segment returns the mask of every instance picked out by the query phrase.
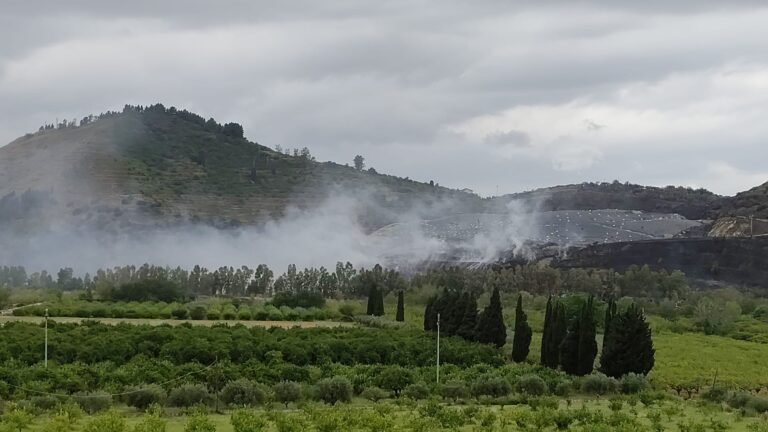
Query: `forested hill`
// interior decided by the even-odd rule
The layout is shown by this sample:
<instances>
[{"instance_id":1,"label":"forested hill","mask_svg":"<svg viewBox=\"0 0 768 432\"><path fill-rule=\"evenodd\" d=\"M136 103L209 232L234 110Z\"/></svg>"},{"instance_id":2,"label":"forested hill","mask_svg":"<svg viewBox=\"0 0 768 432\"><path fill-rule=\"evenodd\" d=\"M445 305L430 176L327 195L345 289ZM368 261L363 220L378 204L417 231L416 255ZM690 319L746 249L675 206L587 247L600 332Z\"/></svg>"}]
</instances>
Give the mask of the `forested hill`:
<instances>
[{"instance_id":1,"label":"forested hill","mask_svg":"<svg viewBox=\"0 0 768 432\"><path fill-rule=\"evenodd\" d=\"M676 213L690 219L705 219L717 217L717 212L722 204L723 197L703 189L695 189L670 186L663 188L637 185L615 181L611 183L586 183L557 186L503 196L497 200L521 200L530 203L543 211L556 210L618 209L623 210L638 210L663 213Z\"/></svg>"},{"instance_id":2,"label":"forested hill","mask_svg":"<svg viewBox=\"0 0 768 432\"><path fill-rule=\"evenodd\" d=\"M195 114L158 104L148 107L126 106L122 112L110 112L94 117L42 127L40 131L25 136L0 149L0 221L14 220L33 225L39 218L70 219L108 226L119 220L123 225L143 221L150 215L154 221L171 223L188 219L217 224L251 224L282 215L289 206L308 208L318 205L337 190L345 190L354 195L353 202L363 224L372 228L390 223L396 214L417 207L425 218L445 212L444 202L450 202L450 212L481 212L486 202L476 195L433 185L330 162L317 163L306 148L280 152L244 139L241 125L233 123L222 124Z\"/></svg>"},{"instance_id":3,"label":"forested hill","mask_svg":"<svg viewBox=\"0 0 768 432\"><path fill-rule=\"evenodd\" d=\"M753 216L757 218L768 218L768 182L761 185L737 194L733 197L726 198L719 213L723 216L744 216L746 217Z\"/></svg>"}]
</instances>

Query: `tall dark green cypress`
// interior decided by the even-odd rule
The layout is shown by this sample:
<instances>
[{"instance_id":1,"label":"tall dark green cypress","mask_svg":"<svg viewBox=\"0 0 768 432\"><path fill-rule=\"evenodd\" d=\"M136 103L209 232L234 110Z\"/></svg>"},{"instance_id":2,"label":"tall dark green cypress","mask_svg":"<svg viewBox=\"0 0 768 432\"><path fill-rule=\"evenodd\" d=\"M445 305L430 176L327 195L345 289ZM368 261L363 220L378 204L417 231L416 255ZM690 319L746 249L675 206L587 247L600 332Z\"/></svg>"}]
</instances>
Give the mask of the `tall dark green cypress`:
<instances>
[{"instance_id":1,"label":"tall dark green cypress","mask_svg":"<svg viewBox=\"0 0 768 432\"><path fill-rule=\"evenodd\" d=\"M478 320L477 336L480 343L492 344L500 348L506 343L506 328L503 319L503 312L498 288L495 288L492 294L489 305L483 311Z\"/></svg>"},{"instance_id":2,"label":"tall dark green cypress","mask_svg":"<svg viewBox=\"0 0 768 432\"><path fill-rule=\"evenodd\" d=\"M594 314L594 297L590 296L585 307L585 319L581 326L579 362L580 364L580 375L585 375L589 374L593 371L595 361L598 351L596 339L596 324Z\"/></svg>"},{"instance_id":3,"label":"tall dark green cypress","mask_svg":"<svg viewBox=\"0 0 768 432\"><path fill-rule=\"evenodd\" d=\"M366 315L376 315L377 313L378 291L375 284L372 284L369 289L368 298L367 304Z\"/></svg>"},{"instance_id":4,"label":"tall dark green cypress","mask_svg":"<svg viewBox=\"0 0 768 432\"><path fill-rule=\"evenodd\" d=\"M547 300L547 308L544 314L544 329L541 334L541 356L540 354L541 365L551 368L552 366L552 361L550 358L550 354L552 351L551 344L552 346L552 326L553 322L552 315L552 295ZM556 362L554 368L558 367Z\"/></svg>"},{"instance_id":5,"label":"tall dark green cypress","mask_svg":"<svg viewBox=\"0 0 768 432\"><path fill-rule=\"evenodd\" d=\"M398 292L398 297L396 313L396 321L400 322L404 322L404 293L402 290Z\"/></svg>"},{"instance_id":6,"label":"tall dark green cypress","mask_svg":"<svg viewBox=\"0 0 768 432\"><path fill-rule=\"evenodd\" d=\"M591 296L583 306L577 318L575 318L568 328L567 333L560 346L560 363L564 371L568 374L582 376L591 373L594 367L594 361L597 354L597 344L595 338L595 327L593 307L593 299Z\"/></svg>"},{"instance_id":7,"label":"tall dark green cypress","mask_svg":"<svg viewBox=\"0 0 768 432\"><path fill-rule=\"evenodd\" d=\"M608 303L605 314L604 325L603 350L601 351L605 352L606 342L609 338L609 334L611 329L611 323L617 314L617 305L615 301L611 298Z\"/></svg>"},{"instance_id":8,"label":"tall dark green cypress","mask_svg":"<svg viewBox=\"0 0 768 432\"><path fill-rule=\"evenodd\" d=\"M477 339L476 330L478 318L477 302L473 295L467 294L464 303L464 313L459 327L457 330L457 335L468 341L474 341Z\"/></svg>"},{"instance_id":9,"label":"tall dark green cypress","mask_svg":"<svg viewBox=\"0 0 768 432\"><path fill-rule=\"evenodd\" d=\"M530 326L527 321L527 316L524 311L522 305L522 297L520 294L517 301L512 353L512 360L519 363L525 361L529 354L532 335L532 331Z\"/></svg>"},{"instance_id":10,"label":"tall dark green cypress","mask_svg":"<svg viewBox=\"0 0 768 432\"><path fill-rule=\"evenodd\" d=\"M556 370L560 362L560 347L567 333L567 329L568 325L567 321L565 305L561 302L557 302L553 309L552 340L550 344L550 350L549 358L552 363L552 368Z\"/></svg>"},{"instance_id":11,"label":"tall dark green cypress","mask_svg":"<svg viewBox=\"0 0 768 432\"><path fill-rule=\"evenodd\" d=\"M435 297L430 297L427 302L425 309L424 318L424 322L423 326L425 331L432 331L436 330L436 326L437 312L435 305L437 298Z\"/></svg>"},{"instance_id":12,"label":"tall dark green cypress","mask_svg":"<svg viewBox=\"0 0 768 432\"><path fill-rule=\"evenodd\" d=\"M653 344L651 330L642 311L633 303L625 312L614 316L611 323L610 330L604 342L603 352L601 356L600 371L609 376L618 378L629 373L646 374L651 371L655 363L655 351Z\"/></svg>"},{"instance_id":13,"label":"tall dark green cypress","mask_svg":"<svg viewBox=\"0 0 768 432\"><path fill-rule=\"evenodd\" d=\"M378 289L377 291L376 302L376 311L375 315L378 316L384 316L385 312L384 301L384 294L383 289Z\"/></svg>"}]
</instances>

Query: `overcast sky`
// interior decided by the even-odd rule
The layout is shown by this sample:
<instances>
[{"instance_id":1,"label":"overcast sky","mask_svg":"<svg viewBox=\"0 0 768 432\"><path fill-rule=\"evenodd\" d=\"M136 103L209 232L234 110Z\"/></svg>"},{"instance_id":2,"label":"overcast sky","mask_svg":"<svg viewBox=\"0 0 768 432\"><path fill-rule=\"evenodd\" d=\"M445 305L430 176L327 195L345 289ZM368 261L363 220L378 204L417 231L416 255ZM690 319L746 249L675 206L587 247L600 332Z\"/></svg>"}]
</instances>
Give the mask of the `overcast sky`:
<instances>
[{"instance_id":1,"label":"overcast sky","mask_svg":"<svg viewBox=\"0 0 768 432\"><path fill-rule=\"evenodd\" d=\"M379 171L460 188L468 187L483 195L512 192L556 184L617 179L641 184L703 186L717 193L731 194L768 181L768 11L765 1L708 0L584 1L333 0L271 1L134 0L121 2L97 0L49 1L3 0L0 6L0 146L46 122L121 108L125 103L146 105L155 102L186 108L217 120L242 122L249 138L267 146L308 147L318 159L349 163L357 153Z\"/></svg>"}]
</instances>

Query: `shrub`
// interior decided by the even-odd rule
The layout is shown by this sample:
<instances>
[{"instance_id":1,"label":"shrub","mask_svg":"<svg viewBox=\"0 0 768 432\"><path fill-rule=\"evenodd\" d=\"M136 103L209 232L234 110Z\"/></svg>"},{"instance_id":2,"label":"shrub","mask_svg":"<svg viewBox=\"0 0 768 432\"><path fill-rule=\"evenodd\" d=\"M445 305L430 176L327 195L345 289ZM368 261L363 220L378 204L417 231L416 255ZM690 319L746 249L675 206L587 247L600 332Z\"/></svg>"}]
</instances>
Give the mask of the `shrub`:
<instances>
[{"instance_id":1,"label":"shrub","mask_svg":"<svg viewBox=\"0 0 768 432\"><path fill-rule=\"evenodd\" d=\"M266 398L266 392L255 382L245 379L228 382L223 388L221 394L221 400L230 405L239 406L254 406L262 404Z\"/></svg>"},{"instance_id":2,"label":"shrub","mask_svg":"<svg viewBox=\"0 0 768 432\"><path fill-rule=\"evenodd\" d=\"M163 419L157 414L151 414L144 417L140 422L136 424L132 430L132 432L166 432L167 422Z\"/></svg>"},{"instance_id":3,"label":"shrub","mask_svg":"<svg viewBox=\"0 0 768 432\"><path fill-rule=\"evenodd\" d=\"M451 399L455 401L462 398L466 398L469 394L466 383L462 381L449 381L440 387L439 391L441 396L447 399Z\"/></svg>"},{"instance_id":4,"label":"shrub","mask_svg":"<svg viewBox=\"0 0 768 432\"><path fill-rule=\"evenodd\" d=\"M307 308L313 307L322 308L325 304L325 300L321 293L308 291L290 292L285 291L275 294L271 302L272 305L278 308L285 306L292 308L300 307Z\"/></svg>"},{"instance_id":5,"label":"shrub","mask_svg":"<svg viewBox=\"0 0 768 432\"><path fill-rule=\"evenodd\" d=\"M430 394L430 390L425 384L421 383L415 383L407 386L403 391L404 396L414 400L422 400L428 398Z\"/></svg>"},{"instance_id":6,"label":"shrub","mask_svg":"<svg viewBox=\"0 0 768 432\"><path fill-rule=\"evenodd\" d=\"M124 432L126 429L126 423L124 418L116 412L108 412L94 418L87 423L83 429L83 432Z\"/></svg>"},{"instance_id":7,"label":"shrub","mask_svg":"<svg viewBox=\"0 0 768 432\"><path fill-rule=\"evenodd\" d=\"M189 417L184 429L184 432L215 432L216 428L215 424L211 421L207 414L200 412L198 412L193 415Z\"/></svg>"},{"instance_id":8,"label":"shrub","mask_svg":"<svg viewBox=\"0 0 768 432\"><path fill-rule=\"evenodd\" d=\"M380 400L385 399L390 396L388 392L378 387L370 387L365 389L364 389L360 396L363 398L374 402L378 402Z\"/></svg>"},{"instance_id":9,"label":"shrub","mask_svg":"<svg viewBox=\"0 0 768 432\"><path fill-rule=\"evenodd\" d=\"M317 397L327 403L333 405L339 402L350 402L351 400L353 390L351 382L346 377L340 376L334 376L336 377L324 379L318 382L316 386Z\"/></svg>"},{"instance_id":10,"label":"shrub","mask_svg":"<svg viewBox=\"0 0 768 432\"><path fill-rule=\"evenodd\" d=\"M265 419L252 411L242 410L237 410L232 413L230 419L230 423L233 427L234 432L259 432L267 430L268 425Z\"/></svg>"},{"instance_id":11,"label":"shrub","mask_svg":"<svg viewBox=\"0 0 768 432\"><path fill-rule=\"evenodd\" d=\"M155 403L159 405L164 402L166 395L165 391L159 386L155 384L145 385L147 386L129 388L128 393L123 396L123 399L127 405L143 411Z\"/></svg>"},{"instance_id":12,"label":"shrub","mask_svg":"<svg viewBox=\"0 0 768 432\"><path fill-rule=\"evenodd\" d=\"M399 397L401 392L407 385L411 384L413 379L410 371L400 366L386 366L377 374L376 381L377 385L383 388L394 392L395 396Z\"/></svg>"},{"instance_id":13,"label":"shrub","mask_svg":"<svg viewBox=\"0 0 768 432\"><path fill-rule=\"evenodd\" d=\"M593 374L583 378L581 384L581 390L585 393L595 395L603 395L615 392L617 387L617 383L615 379L606 376L602 374Z\"/></svg>"},{"instance_id":14,"label":"shrub","mask_svg":"<svg viewBox=\"0 0 768 432\"><path fill-rule=\"evenodd\" d=\"M625 394L634 394L638 393L642 391L647 387L647 383L646 378L642 375L631 373L623 376L620 381L619 384L620 391Z\"/></svg>"},{"instance_id":15,"label":"shrub","mask_svg":"<svg viewBox=\"0 0 768 432\"><path fill-rule=\"evenodd\" d=\"M730 398L728 399L728 403L731 407L736 408L745 408L750 400L753 396L751 394L744 392L737 392L732 394Z\"/></svg>"},{"instance_id":16,"label":"shrub","mask_svg":"<svg viewBox=\"0 0 768 432\"><path fill-rule=\"evenodd\" d=\"M702 393L701 397L706 400L711 402L720 403L726 400L728 394L727 390L721 387L711 387Z\"/></svg>"},{"instance_id":17,"label":"shrub","mask_svg":"<svg viewBox=\"0 0 768 432\"><path fill-rule=\"evenodd\" d=\"M211 400L211 396L205 386L194 384L185 384L172 390L168 395L167 400L167 405L175 407L191 407L200 404L209 404Z\"/></svg>"},{"instance_id":18,"label":"shrub","mask_svg":"<svg viewBox=\"0 0 768 432\"><path fill-rule=\"evenodd\" d=\"M533 396L540 396L546 394L548 390L546 383L542 378L534 374L524 376L519 379L516 385L517 391L526 395Z\"/></svg>"},{"instance_id":19,"label":"shrub","mask_svg":"<svg viewBox=\"0 0 768 432\"><path fill-rule=\"evenodd\" d=\"M496 376L483 376L473 382L470 387L470 391L473 396L477 398L481 396L500 397L508 395L511 391L511 386L508 381L504 378Z\"/></svg>"},{"instance_id":20,"label":"shrub","mask_svg":"<svg viewBox=\"0 0 768 432\"><path fill-rule=\"evenodd\" d=\"M53 396L44 395L42 396L37 396L30 398L30 404L36 409L45 411L49 411L57 407L59 403L59 399Z\"/></svg>"},{"instance_id":21,"label":"shrub","mask_svg":"<svg viewBox=\"0 0 768 432\"><path fill-rule=\"evenodd\" d=\"M177 308L172 310L171 315L176 319L182 320L187 318L188 314L188 310L184 307L179 307Z\"/></svg>"},{"instance_id":22,"label":"shrub","mask_svg":"<svg viewBox=\"0 0 768 432\"><path fill-rule=\"evenodd\" d=\"M200 305L193 307L189 313L189 317L193 320L203 320L206 318L206 314L207 310L204 306Z\"/></svg>"},{"instance_id":23,"label":"shrub","mask_svg":"<svg viewBox=\"0 0 768 432\"><path fill-rule=\"evenodd\" d=\"M573 386L572 382L568 381L559 381L556 385L553 391L555 395L563 397L568 397L571 393Z\"/></svg>"},{"instance_id":24,"label":"shrub","mask_svg":"<svg viewBox=\"0 0 768 432\"><path fill-rule=\"evenodd\" d=\"M301 397L301 388L298 383L290 381L284 381L274 385L273 389L275 400L282 403L287 407L289 403L298 401Z\"/></svg>"},{"instance_id":25,"label":"shrub","mask_svg":"<svg viewBox=\"0 0 768 432\"><path fill-rule=\"evenodd\" d=\"M73 394L73 399L83 411L89 414L93 414L104 410L110 407L112 403L112 399L110 395L105 392L93 392L89 393L81 392Z\"/></svg>"},{"instance_id":26,"label":"shrub","mask_svg":"<svg viewBox=\"0 0 768 432\"><path fill-rule=\"evenodd\" d=\"M211 309L207 311L206 315L206 319L209 320L219 320L221 316L219 311L214 309Z\"/></svg>"},{"instance_id":27,"label":"shrub","mask_svg":"<svg viewBox=\"0 0 768 432\"><path fill-rule=\"evenodd\" d=\"M356 315L358 312L358 308L356 304L350 303L344 303L339 306L338 309L339 312L344 318L349 319Z\"/></svg>"},{"instance_id":28,"label":"shrub","mask_svg":"<svg viewBox=\"0 0 768 432\"><path fill-rule=\"evenodd\" d=\"M237 316L239 320L250 320L252 319L252 315L250 310L243 308L241 308L238 312Z\"/></svg>"},{"instance_id":29,"label":"shrub","mask_svg":"<svg viewBox=\"0 0 768 432\"><path fill-rule=\"evenodd\" d=\"M747 402L746 407L747 409L751 409L760 414L768 412L768 399L754 396Z\"/></svg>"}]
</instances>

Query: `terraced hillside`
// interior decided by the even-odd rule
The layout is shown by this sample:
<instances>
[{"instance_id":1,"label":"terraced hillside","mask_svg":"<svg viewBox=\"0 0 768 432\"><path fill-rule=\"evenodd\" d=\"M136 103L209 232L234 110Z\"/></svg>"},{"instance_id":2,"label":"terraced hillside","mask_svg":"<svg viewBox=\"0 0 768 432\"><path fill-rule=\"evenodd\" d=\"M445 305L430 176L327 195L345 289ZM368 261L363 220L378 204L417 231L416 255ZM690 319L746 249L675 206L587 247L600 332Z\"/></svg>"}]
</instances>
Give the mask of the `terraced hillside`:
<instances>
[{"instance_id":1,"label":"terraced hillside","mask_svg":"<svg viewBox=\"0 0 768 432\"><path fill-rule=\"evenodd\" d=\"M485 201L475 195L392 176L383 175L329 162L317 163L307 154L287 155L244 139L239 124L222 125L192 113L156 105L147 108L127 106L121 113L107 113L83 124L49 129L25 136L0 149L0 206L0 218L29 224L40 219L96 223L102 226L113 224L174 223L180 220L197 220L218 225L252 224L283 214L288 207L311 208L342 189L352 200L365 227L377 227L392 222L396 214L416 207L425 217L444 211L443 202L450 202L452 212L482 211Z\"/></svg>"}]
</instances>

